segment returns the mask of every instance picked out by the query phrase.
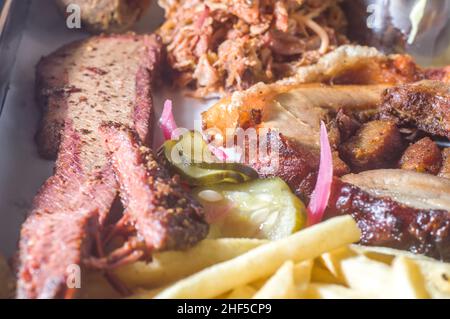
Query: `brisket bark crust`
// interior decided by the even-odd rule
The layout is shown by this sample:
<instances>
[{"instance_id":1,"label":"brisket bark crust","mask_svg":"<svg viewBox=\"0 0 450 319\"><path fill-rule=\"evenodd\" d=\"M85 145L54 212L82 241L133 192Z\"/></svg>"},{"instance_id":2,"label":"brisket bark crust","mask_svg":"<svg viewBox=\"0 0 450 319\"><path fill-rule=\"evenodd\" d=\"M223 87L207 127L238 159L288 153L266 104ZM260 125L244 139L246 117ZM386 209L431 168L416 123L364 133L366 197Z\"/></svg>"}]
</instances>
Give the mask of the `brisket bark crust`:
<instances>
[{"instance_id":1,"label":"brisket bark crust","mask_svg":"<svg viewBox=\"0 0 450 319\"><path fill-rule=\"evenodd\" d=\"M125 218L136 229L137 235L145 244L147 250L151 251L167 249L185 249L195 244L206 237L209 227L205 221L202 207L180 183L178 175L171 177L168 170L157 162L153 153L149 148L142 145L134 131L123 125L112 123L102 125L101 130L110 159L111 164L120 186L120 194L125 210Z\"/></svg>"},{"instance_id":2,"label":"brisket bark crust","mask_svg":"<svg viewBox=\"0 0 450 319\"><path fill-rule=\"evenodd\" d=\"M100 231L118 191L118 185L108 163L99 132L99 125L104 121L115 121L131 127L136 130L143 141L150 142L152 117L151 82L160 59L161 45L158 37L127 34L93 37L66 45L40 61L37 67L37 100L43 111L43 119L37 137L40 154L47 158L57 157L55 172L44 184L35 198L33 207L21 230L17 293L17 298L47 298L70 297L74 291L67 287L66 281L70 273L70 265L80 265L89 252L92 235Z\"/></svg>"}]
</instances>

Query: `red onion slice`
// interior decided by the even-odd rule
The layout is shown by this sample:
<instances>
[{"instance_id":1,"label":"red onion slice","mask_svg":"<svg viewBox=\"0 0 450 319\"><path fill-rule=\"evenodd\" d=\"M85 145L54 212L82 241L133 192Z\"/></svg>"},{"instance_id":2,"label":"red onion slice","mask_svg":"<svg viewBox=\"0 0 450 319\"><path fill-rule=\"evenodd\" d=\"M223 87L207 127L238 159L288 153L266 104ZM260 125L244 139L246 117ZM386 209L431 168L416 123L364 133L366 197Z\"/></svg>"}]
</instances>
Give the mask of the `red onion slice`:
<instances>
[{"instance_id":1,"label":"red onion slice","mask_svg":"<svg viewBox=\"0 0 450 319\"><path fill-rule=\"evenodd\" d=\"M173 136L178 127L175 121L172 109L172 101L170 100L166 100L164 104L163 112L159 121L159 124L162 130L165 140L175 139L176 137L177 136Z\"/></svg>"},{"instance_id":2,"label":"red onion slice","mask_svg":"<svg viewBox=\"0 0 450 319\"><path fill-rule=\"evenodd\" d=\"M330 197L333 174L332 154L326 128L324 122L321 120L320 137L320 162L318 175L316 184L309 203L307 211L308 213L308 225L310 226L320 222L322 219Z\"/></svg>"}]
</instances>

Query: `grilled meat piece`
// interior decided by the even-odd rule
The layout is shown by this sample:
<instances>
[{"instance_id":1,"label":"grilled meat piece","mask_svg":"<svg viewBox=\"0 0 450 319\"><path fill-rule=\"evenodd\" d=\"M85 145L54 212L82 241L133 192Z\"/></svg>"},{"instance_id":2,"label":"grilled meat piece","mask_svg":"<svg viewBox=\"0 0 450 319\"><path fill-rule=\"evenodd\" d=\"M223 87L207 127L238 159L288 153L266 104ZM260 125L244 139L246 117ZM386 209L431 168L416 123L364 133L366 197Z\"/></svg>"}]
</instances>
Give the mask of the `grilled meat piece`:
<instances>
[{"instance_id":1,"label":"grilled meat piece","mask_svg":"<svg viewBox=\"0 0 450 319\"><path fill-rule=\"evenodd\" d=\"M117 177L120 187L120 195L125 208L125 215L128 221L136 228L138 236L142 238L149 251L168 249L186 249L206 237L209 227L204 218L202 207L181 185L178 176L171 178L169 172L157 162L151 150L141 144L136 133L125 126L118 124L110 123L102 126L101 130L113 169Z\"/></svg>"},{"instance_id":2,"label":"grilled meat piece","mask_svg":"<svg viewBox=\"0 0 450 319\"><path fill-rule=\"evenodd\" d=\"M413 144L408 147L402 156L400 160L399 165L401 169L412 170L419 172L424 172L435 175L439 172L441 165L442 159L441 152L436 143L432 141L429 137L425 137Z\"/></svg>"},{"instance_id":3,"label":"grilled meat piece","mask_svg":"<svg viewBox=\"0 0 450 319\"><path fill-rule=\"evenodd\" d=\"M398 123L414 125L418 128L428 133L445 137L450 139L450 85L442 82L432 81L422 81L414 84L406 84L391 88L386 90L383 95L383 100L381 108L381 118L388 118L395 119Z\"/></svg>"},{"instance_id":4,"label":"grilled meat piece","mask_svg":"<svg viewBox=\"0 0 450 319\"><path fill-rule=\"evenodd\" d=\"M416 208L399 203L389 198L370 194L359 187L343 182L335 176L333 183L331 195L326 213L327 217L345 214L351 214L360 226L363 232L361 243L367 245L392 247L423 254L443 260L450 260L450 214L448 210ZM299 197L308 202L316 181L318 166L318 156L308 149L290 141L278 134L268 134L267 140L262 142L270 146L270 153L254 159L248 163L263 177L277 176L283 179L296 193Z\"/></svg>"},{"instance_id":5,"label":"grilled meat piece","mask_svg":"<svg viewBox=\"0 0 450 319\"><path fill-rule=\"evenodd\" d=\"M443 177L450 179L450 148L446 148L442 150L442 165L440 170L438 176Z\"/></svg>"},{"instance_id":6,"label":"grilled meat piece","mask_svg":"<svg viewBox=\"0 0 450 319\"><path fill-rule=\"evenodd\" d=\"M64 138L56 166L55 174L46 181L34 199L30 215L22 226L19 247L19 265L17 291L17 298L57 298L70 297L74 291L66 287L66 281L71 272L71 265L81 265L83 257L88 255L91 248L91 243L95 233L98 233L108 214L118 189L112 170L107 165L94 173L85 170L79 156L83 147L83 137L67 123L65 127Z\"/></svg>"},{"instance_id":7,"label":"grilled meat piece","mask_svg":"<svg viewBox=\"0 0 450 319\"><path fill-rule=\"evenodd\" d=\"M340 146L340 154L345 161L349 163L354 171L360 171L379 168L385 168L393 166L400 156L403 149L403 144L401 135L395 123L391 121L387 121L375 120L364 124L349 140Z\"/></svg>"},{"instance_id":8,"label":"grilled meat piece","mask_svg":"<svg viewBox=\"0 0 450 319\"><path fill-rule=\"evenodd\" d=\"M38 138L41 154L48 158L58 155L54 175L47 180L36 197L30 214L22 228L20 242L17 296L21 298L50 298L71 296L73 291L66 286L66 280L70 274L67 269L71 265L79 265L89 256L93 234L101 231L118 190L118 185L108 163L98 129L103 121L113 120L133 127L143 140L149 141L152 110L151 97L151 85L161 48L158 38L151 36L138 36L126 35L94 37L67 45L41 60L37 68L37 92L38 102L43 109L44 116Z\"/></svg>"},{"instance_id":9,"label":"grilled meat piece","mask_svg":"<svg viewBox=\"0 0 450 319\"><path fill-rule=\"evenodd\" d=\"M43 112L43 116L40 129L37 135L37 140L40 154L45 158L52 159L56 157L64 123L68 120L72 121L74 128L82 134L85 141L89 141L82 152L88 154L84 162L93 167L105 164L103 149L97 135L99 125L104 121L114 121L136 127L141 139L148 143L151 139L150 122L151 102L150 89L151 75L156 71L161 55L161 43L157 36L140 36L132 34L123 35L97 36L68 44L42 59L36 68L37 101ZM97 154L91 157L91 153Z\"/></svg>"},{"instance_id":10,"label":"grilled meat piece","mask_svg":"<svg viewBox=\"0 0 450 319\"><path fill-rule=\"evenodd\" d=\"M450 261L450 212L445 210L423 209L417 209L403 205L388 198L373 196L357 187L335 179L333 182L332 189L326 213L326 218L338 215L349 214L355 219L362 233L360 243L364 245L390 247L405 250L418 254L423 254L438 259Z\"/></svg>"},{"instance_id":11,"label":"grilled meat piece","mask_svg":"<svg viewBox=\"0 0 450 319\"><path fill-rule=\"evenodd\" d=\"M291 188L302 200L307 201L314 188L317 176L319 161L319 153L304 146L299 145L284 137L274 132L270 132L266 135L266 139L260 139L258 143L265 143L264 147L268 150L264 154L260 153L253 158L250 158L248 164L254 168L261 177L265 178L277 176L284 180Z\"/></svg>"}]
</instances>

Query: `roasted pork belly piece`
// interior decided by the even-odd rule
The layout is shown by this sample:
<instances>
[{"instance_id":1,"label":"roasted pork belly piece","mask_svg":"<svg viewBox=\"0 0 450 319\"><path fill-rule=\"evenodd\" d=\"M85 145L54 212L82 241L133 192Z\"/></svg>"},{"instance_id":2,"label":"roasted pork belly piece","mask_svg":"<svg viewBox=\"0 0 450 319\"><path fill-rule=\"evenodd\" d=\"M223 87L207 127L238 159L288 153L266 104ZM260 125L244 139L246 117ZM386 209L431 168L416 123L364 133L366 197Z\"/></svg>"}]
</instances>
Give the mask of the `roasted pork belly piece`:
<instances>
[{"instance_id":1,"label":"roasted pork belly piece","mask_svg":"<svg viewBox=\"0 0 450 319\"><path fill-rule=\"evenodd\" d=\"M410 207L397 202L387 197L380 197L371 195L358 187L335 179L333 182L332 189L326 213L326 218L338 215L349 214L355 219L362 233L360 243L364 245L375 246L382 246L405 250L418 254L423 254L438 259L446 261L450 260L450 212L446 210L428 209L419 209Z\"/></svg>"},{"instance_id":2,"label":"roasted pork belly piece","mask_svg":"<svg viewBox=\"0 0 450 319\"><path fill-rule=\"evenodd\" d=\"M220 132L224 137L229 130L235 131L240 128L245 129L252 128L277 130L297 143L319 149L319 135L320 121L332 117L341 109L357 114L375 114L378 106L381 101L381 94L387 86L381 85L366 86L340 85L333 86L321 84L280 85L276 84L268 85L254 85L250 90L243 92L235 92L230 99L226 99L221 101L202 114L204 128L216 133Z\"/></svg>"},{"instance_id":3,"label":"roasted pork belly piece","mask_svg":"<svg viewBox=\"0 0 450 319\"><path fill-rule=\"evenodd\" d=\"M442 165L440 170L438 176L443 177L450 179L450 148L446 148L442 150Z\"/></svg>"},{"instance_id":4,"label":"roasted pork belly piece","mask_svg":"<svg viewBox=\"0 0 450 319\"><path fill-rule=\"evenodd\" d=\"M441 152L436 143L432 141L429 137L425 137L413 144L408 147L405 151L400 160L399 165L401 169L412 170L419 172L427 173L435 175L439 172L441 165L442 159Z\"/></svg>"},{"instance_id":5,"label":"roasted pork belly piece","mask_svg":"<svg viewBox=\"0 0 450 319\"><path fill-rule=\"evenodd\" d=\"M360 171L372 169L394 167L404 148L402 138L398 128L393 121L374 120L363 124L357 132L339 147L340 154L345 161L351 165L353 171Z\"/></svg>"},{"instance_id":6,"label":"roasted pork belly piece","mask_svg":"<svg viewBox=\"0 0 450 319\"><path fill-rule=\"evenodd\" d=\"M148 251L168 249L184 249L193 245L206 237L209 227L204 218L203 210L201 206L180 183L178 176L171 177L167 169L157 162L153 153L150 149L142 145L137 134L125 126L120 124L108 123L101 127L102 136L109 154L110 161L120 186L120 194L125 210L125 219L136 229L137 235L145 244Z\"/></svg>"},{"instance_id":7,"label":"roasted pork belly piece","mask_svg":"<svg viewBox=\"0 0 450 319\"><path fill-rule=\"evenodd\" d=\"M368 245L392 247L426 255L443 260L450 260L450 205L448 204L436 209L431 205L419 207L401 203L384 194L376 194L370 193L357 186L347 183L335 177L333 181L332 190L326 213L327 217L345 214L349 214L353 216L361 228L363 233L361 244ZM308 202L316 181L318 166L318 157L309 149L298 145L277 134L269 134L264 142L275 146L276 154L270 152L266 155L261 156L248 163L263 177L279 176L296 192L299 197ZM444 179L425 174L418 179L434 178L448 182ZM405 190L409 187L414 187L414 184L405 183L400 186ZM425 190L440 193L437 189L426 186Z\"/></svg>"},{"instance_id":8,"label":"roasted pork belly piece","mask_svg":"<svg viewBox=\"0 0 450 319\"><path fill-rule=\"evenodd\" d=\"M417 83L400 85L386 90L383 95L383 100L381 108L381 117L394 119L400 124L406 124L413 125L426 132L435 135L450 138L450 84L436 81L422 81Z\"/></svg>"}]
</instances>

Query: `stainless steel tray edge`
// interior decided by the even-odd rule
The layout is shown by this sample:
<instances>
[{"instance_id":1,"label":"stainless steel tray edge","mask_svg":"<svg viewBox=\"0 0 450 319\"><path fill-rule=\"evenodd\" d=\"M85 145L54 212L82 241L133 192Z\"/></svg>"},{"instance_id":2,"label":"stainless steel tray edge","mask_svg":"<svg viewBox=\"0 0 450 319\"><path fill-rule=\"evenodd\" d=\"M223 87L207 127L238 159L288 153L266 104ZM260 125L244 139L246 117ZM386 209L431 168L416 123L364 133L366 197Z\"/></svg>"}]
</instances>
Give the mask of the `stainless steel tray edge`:
<instances>
[{"instance_id":1,"label":"stainless steel tray edge","mask_svg":"<svg viewBox=\"0 0 450 319\"><path fill-rule=\"evenodd\" d=\"M17 51L21 38L30 5L30 0L5 0L0 15L0 97L0 117L1 115L6 98L9 86L11 73L14 65Z\"/></svg>"}]
</instances>

